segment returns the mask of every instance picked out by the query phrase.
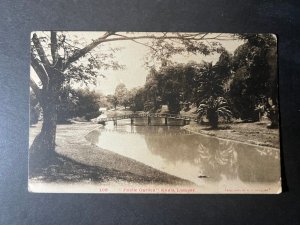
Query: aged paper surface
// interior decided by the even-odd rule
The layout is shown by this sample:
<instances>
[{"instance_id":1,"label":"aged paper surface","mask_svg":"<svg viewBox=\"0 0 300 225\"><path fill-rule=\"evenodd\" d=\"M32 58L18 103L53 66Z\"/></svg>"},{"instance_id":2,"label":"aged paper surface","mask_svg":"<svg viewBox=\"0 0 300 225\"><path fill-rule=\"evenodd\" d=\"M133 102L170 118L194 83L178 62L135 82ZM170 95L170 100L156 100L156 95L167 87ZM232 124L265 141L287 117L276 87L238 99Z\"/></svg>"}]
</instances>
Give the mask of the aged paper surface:
<instances>
[{"instance_id":1,"label":"aged paper surface","mask_svg":"<svg viewBox=\"0 0 300 225\"><path fill-rule=\"evenodd\" d=\"M31 32L30 106L29 169L28 188L30 192L81 193L116 193L187 194L210 193L267 194L281 192L280 157L279 140L277 73L277 38L272 34L185 33L175 32L144 33L134 32Z\"/></svg>"}]
</instances>

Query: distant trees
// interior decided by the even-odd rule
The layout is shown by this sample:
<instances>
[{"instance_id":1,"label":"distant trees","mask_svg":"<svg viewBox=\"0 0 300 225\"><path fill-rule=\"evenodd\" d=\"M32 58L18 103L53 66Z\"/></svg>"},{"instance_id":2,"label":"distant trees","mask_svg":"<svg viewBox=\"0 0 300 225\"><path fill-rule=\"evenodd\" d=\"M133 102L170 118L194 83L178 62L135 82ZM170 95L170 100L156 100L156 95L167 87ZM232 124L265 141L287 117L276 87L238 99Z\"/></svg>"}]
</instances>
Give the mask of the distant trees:
<instances>
[{"instance_id":1,"label":"distant trees","mask_svg":"<svg viewBox=\"0 0 300 225\"><path fill-rule=\"evenodd\" d=\"M144 94L143 88L133 88L129 91L125 85L126 84L121 83L119 84L118 84L113 95L111 94L107 95L107 100L116 110L117 106L122 106L126 109L129 108L133 110L134 111L140 110L144 110L144 98L143 94Z\"/></svg>"},{"instance_id":2,"label":"distant trees","mask_svg":"<svg viewBox=\"0 0 300 225\"><path fill-rule=\"evenodd\" d=\"M136 89L136 91L134 95L132 95L132 109L134 112L137 111L143 111L145 109L144 106L145 96L145 92L144 88L140 88Z\"/></svg>"},{"instance_id":3,"label":"distant trees","mask_svg":"<svg viewBox=\"0 0 300 225\"><path fill-rule=\"evenodd\" d=\"M146 79L146 83L144 87L145 111L155 111L160 109L161 105L168 105L170 113L179 113L181 106L180 104L184 102L190 102L192 98L193 89L194 85L193 78L195 74L195 69L193 63L185 65L180 64L165 66L158 70L152 69Z\"/></svg>"},{"instance_id":4,"label":"distant trees","mask_svg":"<svg viewBox=\"0 0 300 225\"><path fill-rule=\"evenodd\" d=\"M180 65L173 67L171 66L164 68L160 71L160 75L162 79L161 86L162 84L161 102L168 105L169 112L175 114L179 113L180 109L180 105L183 95L183 83L182 83L184 72L184 67L181 65Z\"/></svg>"},{"instance_id":5,"label":"distant trees","mask_svg":"<svg viewBox=\"0 0 300 225\"><path fill-rule=\"evenodd\" d=\"M129 106L130 106L131 101L130 103L132 97L130 91L129 92L125 85L126 84L120 83L115 89L115 91L113 95L108 95L108 101L114 106L115 110L118 105L126 107L125 108L125 109Z\"/></svg>"},{"instance_id":6,"label":"distant trees","mask_svg":"<svg viewBox=\"0 0 300 225\"><path fill-rule=\"evenodd\" d=\"M95 118L100 115L100 113L99 108L105 106L105 101L106 101L103 95L94 91L90 91L89 89L79 89L76 93L77 101L76 112L75 116L80 117L85 117L85 119L89 120L93 118Z\"/></svg>"},{"instance_id":7,"label":"distant trees","mask_svg":"<svg viewBox=\"0 0 300 225\"><path fill-rule=\"evenodd\" d=\"M62 89L60 94L59 103L57 106L57 123L66 123L71 119L75 117L84 117L87 121L100 115L99 110L100 106L106 106L107 104L105 96L95 92L88 89L74 89L67 85ZM41 116L42 110L38 103L38 102L34 93L30 91L30 124L36 124Z\"/></svg>"},{"instance_id":8,"label":"distant trees","mask_svg":"<svg viewBox=\"0 0 300 225\"><path fill-rule=\"evenodd\" d=\"M191 62L185 65L183 64L167 65L158 70L152 69L146 79L146 82L144 88L138 90L138 98L135 98L136 102L139 100L139 102L144 102L144 107L142 108L146 111L156 111L160 109L162 105L168 105L169 112L177 115L184 105L195 104L198 106L206 101L212 96L214 100L224 95L224 82L229 78L229 69L223 69L221 74L217 72L225 65L220 63L217 65L213 66L212 63L203 62L202 64L198 64ZM141 110L141 104L137 104Z\"/></svg>"},{"instance_id":9,"label":"distant trees","mask_svg":"<svg viewBox=\"0 0 300 225\"><path fill-rule=\"evenodd\" d=\"M174 64L163 66L160 70L151 69L146 79L146 83L143 89L139 89L139 98L140 102L144 101L144 105L143 109L146 111L156 111L160 109L161 105L168 104L169 112L176 114L186 105L195 104L198 108L199 117L206 116L214 129L217 127L219 115L227 120L231 118L232 114L227 103L224 90L231 74L231 56L224 49L220 56L219 60L214 66L212 63L204 62L200 64L192 62L185 64Z\"/></svg>"},{"instance_id":10,"label":"distant trees","mask_svg":"<svg viewBox=\"0 0 300 225\"><path fill-rule=\"evenodd\" d=\"M71 88L70 85L66 85L66 86L61 89L63 90L60 90L60 94L59 103L57 106L57 123L64 123L68 122L68 120L76 116L76 109L79 103L78 98L76 94L76 90Z\"/></svg>"},{"instance_id":11,"label":"distant trees","mask_svg":"<svg viewBox=\"0 0 300 225\"><path fill-rule=\"evenodd\" d=\"M128 89L127 96L128 106L129 106L131 110L136 111L137 111L137 109L135 101L136 95L138 94L139 88L133 88L129 90Z\"/></svg>"},{"instance_id":12,"label":"distant trees","mask_svg":"<svg viewBox=\"0 0 300 225\"><path fill-rule=\"evenodd\" d=\"M146 78L146 82L144 86L144 96L145 100L144 107L145 111L149 111L152 112L158 110L160 106L161 102L160 96L161 92L161 90L159 90L160 86L160 76L158 72L153 68L152 68Z\"/></svg>"},{"instance_id":13,"label":"distant trees","mask_svg":"<svg viewBox=\"0 0 300 225\"><path fill-rule=\"evenodd\" d=\"M270 128L278 128L277 63L276 38L270 34L247 34L236 36L246 42L239 46L231 56L224 48L219 50L220 55L218 61L214 64L211 62L180 64L165 63L159 70L151 69L146 79L146 84L139 90L134 98L134 103L140 110L151 111L158 111L164 104L168 105L170 113L178 113L186 105L193 104L196 106L199 117L205 116L208 120L212 128L218 128L218 118L221 117L228 121L233 117L241 119L245 121L257 121L259 118L259 112L267 115L271 122Z\"/></svg>"},{"instance_id":14,"label":"distant trees","mask_svg":"<svg viewBox=\"0 0 300 225\"><path fill-rule=\"evenodd\" d=\"M65 123L70 119L76 117L84 117L87 121L100 115L99 108L107 105L107 101L105 96L101 94L94 91L90 91L89 89L74 89L69 86L65 86L60 95L60 99L59 103L57 107L57 123Z\"/></svg>"},{"instance_id":15,"label":"distant trees","mask_svg":"<svg viewBox=\"0 0 300 225\"><path fill-rule=\"evenodd\" d=\"M114 96L115 96L118 102L118 104L122 105L126 108L129 104L129 94L127 89L125 85L126 84L121 83L118 85L117 86L115 90Z\"/></svg>"},{"instance_id":16,"label":"distant trees","mask_svg":"<svg viewBox=\"0 0 300 225\"><path fill-rule=\"evenodd\" d=\"M113 95L110 94L110 95L105 96L107 97L107 101L114 107L115 110L116 108L119 103L118 98L117 100L117 96Z\"/></svg>"}]
</instances>

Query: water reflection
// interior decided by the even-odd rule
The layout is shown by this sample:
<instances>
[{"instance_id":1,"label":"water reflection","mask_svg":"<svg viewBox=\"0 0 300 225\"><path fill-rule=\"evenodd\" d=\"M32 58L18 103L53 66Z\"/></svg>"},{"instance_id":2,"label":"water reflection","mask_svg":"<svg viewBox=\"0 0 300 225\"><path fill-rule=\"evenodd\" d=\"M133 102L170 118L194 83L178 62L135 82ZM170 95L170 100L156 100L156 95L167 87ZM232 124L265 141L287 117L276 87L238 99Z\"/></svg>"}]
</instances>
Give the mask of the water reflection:
<instances>
[{"instance_id":1,"label":"water reflection","mask_svg":"<svg viewBox=\"0 0 300 225\"><path fill-rule=\"evenodd\" d=\"M90 133L87 138L94 143L105 149L107 149L136 160L160 170L176 176L188 179L200 185L206 182L215 182L235 180L243 183L252 182L266 183L267 182L278 182L280 178L279 151L271 148L253 146L191 133L175 126L130 126L128 122L124 121L116 127L111 124L100 130L96 130Z\"/></svg>"},{"instance_id":2,"label":"water reflection","mask_svg":"<svg viewBox=\"0 0 300 225\"><path fill-rule=\"evenodd\" d=\"M222 144L221 145L219 139L215 139L209 142L199 143L198 146L198 156L197 160L203 171L203 173L215 180L221 180L223 175L228 179L237 179L237 156L238 154L234 147L233 143L228 141Z\"/></svg>"}]
</instances>

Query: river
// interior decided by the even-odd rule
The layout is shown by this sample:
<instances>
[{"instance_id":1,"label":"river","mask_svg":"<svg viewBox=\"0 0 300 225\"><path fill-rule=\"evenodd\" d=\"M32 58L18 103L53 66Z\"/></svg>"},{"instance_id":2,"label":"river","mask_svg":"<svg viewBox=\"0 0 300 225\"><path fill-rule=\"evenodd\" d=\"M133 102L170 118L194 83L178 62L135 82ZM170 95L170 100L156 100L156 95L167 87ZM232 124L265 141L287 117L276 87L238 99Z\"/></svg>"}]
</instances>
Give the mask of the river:
<instances>
[{"instance_id":1,"label":"river","mask_svg":"<svg viewBox=\"0 0 300 225\"><path fill-rule=\"evenodd\" d=\"M135 120L135 125L131 126L129 120L122 120L118 121L118 125L114 126L112 122L108 122L105 127L92 131L87 137L87 139L100 147L141 162L156 169L181 178L191 181L200 187L213 189L217 192L263 192L278 192L280 188L280 154L278 149L257 146L196 134L186 131L180 126L173 126L179 123L175 121L170 121L168 126L164 126L161 118L153 119L151 127L144 124L148 123L145 118L139 118Z\"/></svg>"}]
</instances>

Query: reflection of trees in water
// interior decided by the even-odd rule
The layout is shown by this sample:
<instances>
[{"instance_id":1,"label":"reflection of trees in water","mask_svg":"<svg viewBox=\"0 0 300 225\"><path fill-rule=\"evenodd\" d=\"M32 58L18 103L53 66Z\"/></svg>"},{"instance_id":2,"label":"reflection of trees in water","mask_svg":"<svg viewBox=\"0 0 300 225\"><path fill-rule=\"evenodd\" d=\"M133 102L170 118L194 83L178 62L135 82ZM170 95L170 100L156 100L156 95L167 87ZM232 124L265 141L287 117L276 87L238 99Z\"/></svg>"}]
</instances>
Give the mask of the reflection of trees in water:
<instances>
[{"instance_id":1,"label":"reflection of trees in water","mask_svg":"<svg viewBox=\"0 0 300 225\"><path fill-rule=\"evenodd\" d=\"M256 147L251 146L246 146L240 145L241 151L239 152L243 154L238 154L238 175L241 180L245 182L275 182L280 180L280 170L279 151L268 148Z\"/></svg>"},{"instance_id":2,"label":"reflection of trees in water","mask_svg":"<svg viewBox=\"0 0 300 225\"><path fill-rule=\"evenodd\" d=\"M217 139L212 139L210 140L205 140L202 144L202 142L198 144L197 148L198 152L198 158L195 159L198 161L203 174L215 180L221 180L223 175L228 179L236 179L237 175L237 153L234 148L234 145L228 141L222 141L222 143Z\"/></svg>"},{"instance_id":3,"label":"reflection of trees in water","mask_svg":"<svg viewBox=\"0 0 300 225\"><path fill-rule=\"evenodd\" d=\"M172 163L181 162L187 162L198 167L200 171L200 175L207 176L211 180L217 181L223 178L230 179L239 179L244 182L272 182L279 181L280 177L279 152L270 148L264 147L257 147L218 139L195 134L190 134L184 130L175 127L161 126L132 126L131 128L135 130L132 134L137 133L144 136L148 149L154 154L159 156ZM101 133L101 130L94 130L85 137L94 144L98 144ZM130 132L124 127L119 127L112 130L120 132Z\"/></svg>"},{"instance_id":4,"label":"reflection of trees in water","mask_svg":"<svg viewBox=\"0 0 300 225\"><path fill-rule=\"evenodd\" d=\"M147 144L149 150L154 154L159 155L163 158L171 162L186 161L193 162L194 158L197 153L195 147L197 144L198 140L192 137L196 135L189 135L186 131L174 128L175 127L147 127L147 131L143 132L144 128L137 127L137 131L140 132L145 133L145 140Z\"/></svg>"},{"instance_id":5,"label":"reflection of trees in water","mask_svg":"<svg viewBox=\"0 0 300 225\"><path fill-rule=\"evenodd\" d=\"M157 132L149 135L145 135L145 139L149 149L152 153L158 155L171 162L175 163L179 161L186 161L194 165L198 166L201 172L199 175L204 175L216 180L220 180L223 173L228 179L235 178L237 173L236 170L236 153L234 150L233 145L228 142L225 144L220 145L219 140L214 138L211 138L194 134L188 134L187 132L175 129L167 128L164 129L160 128L149 128L149 129Z\"/></svg>"},{"instance_id":6,"label":"reflection of trees in water","mask_svg":"<svg viewBox=\"0 0 300 225\"><path fill-rule=\"evenodd\" d=\"M166 160L175 163L179 161L186 161L194 165L198 165L203 176L207 176L211 179L216 180L221 180L223 176L227 179L239 179L245 182L271 182L278 181L280 177L279 166L279 152L276 151L269 148L257 147L218 139L194 134L190 135L183 131L168 128L146 127L140 129L136 128L138 132L145 133L145 139L149 149L152 153L160 156Z\"/></svg>"}]
</instances>

